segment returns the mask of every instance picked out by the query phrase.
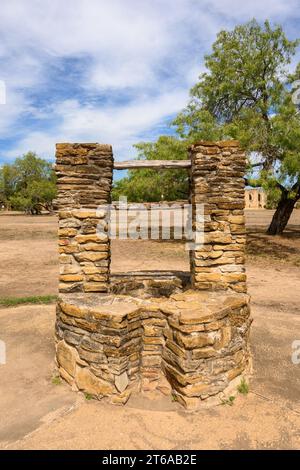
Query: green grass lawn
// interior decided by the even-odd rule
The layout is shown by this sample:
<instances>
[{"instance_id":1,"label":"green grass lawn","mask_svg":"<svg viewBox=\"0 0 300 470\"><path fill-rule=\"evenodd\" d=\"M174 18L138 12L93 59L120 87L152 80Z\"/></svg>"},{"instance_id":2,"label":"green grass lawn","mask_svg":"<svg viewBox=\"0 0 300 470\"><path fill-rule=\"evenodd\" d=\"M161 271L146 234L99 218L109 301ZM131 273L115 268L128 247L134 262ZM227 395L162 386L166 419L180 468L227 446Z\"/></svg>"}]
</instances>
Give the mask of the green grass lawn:
<instances>
[{"instance_id":1,"label":"green grass lawn","mask_svg":"<svg viewBox=\"0 0 300 470\"><path fill-rule=\"evenodd\" d=\"M47 295L45 296L35 296L23 297L1 298L0 296L0 307L12 307L24 304L48 304L56 302L57 296L53 295Z\"/></svg>"}]
</instances>

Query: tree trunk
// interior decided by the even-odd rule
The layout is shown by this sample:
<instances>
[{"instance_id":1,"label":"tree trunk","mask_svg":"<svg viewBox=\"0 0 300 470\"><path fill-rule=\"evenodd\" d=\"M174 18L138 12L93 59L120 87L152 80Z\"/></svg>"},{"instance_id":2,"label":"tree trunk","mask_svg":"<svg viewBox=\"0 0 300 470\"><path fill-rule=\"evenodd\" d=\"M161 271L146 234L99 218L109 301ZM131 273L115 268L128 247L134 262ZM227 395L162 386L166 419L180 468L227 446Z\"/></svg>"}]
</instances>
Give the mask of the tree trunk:
<instances>
[{"instance_id":1,"label":"tree trunk","mask_svg":"<svg viewBox=\"0 0 300 470\"><path fill-rule=\"evenodd\" d=\"M282 234L288 222L293 211L294 207L299 197L291 198L288 197L287 193L282 192L281 198L279 202L267 232L270 235L277 235Z\"/></svg>"}]
</instances>

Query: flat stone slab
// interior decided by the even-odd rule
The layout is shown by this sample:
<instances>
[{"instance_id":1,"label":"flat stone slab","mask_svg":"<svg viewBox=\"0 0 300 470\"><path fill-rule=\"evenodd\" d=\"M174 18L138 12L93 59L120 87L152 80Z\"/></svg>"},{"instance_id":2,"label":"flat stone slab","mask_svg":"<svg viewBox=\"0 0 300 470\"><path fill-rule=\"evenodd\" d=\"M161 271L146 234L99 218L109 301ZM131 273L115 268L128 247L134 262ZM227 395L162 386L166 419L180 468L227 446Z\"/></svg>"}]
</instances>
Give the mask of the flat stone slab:
<instances>
[{"instance_id":1,"label":"flat stone slab","mask_svg":"<svg viewBox=\"0 0 300 470\"><path fill-rule=\"evenodd\" d=\"M175 315L181 324L187 324L204 323L223 318L233 309L240 308L244 305L248 305L250 299L250 295L235 293L234 294L211 292L196 292L191 290L177 294L173 294L170 298L148 298L144 299L123 295L99 294L68 294L60 295L60 303L63 310L68 306L74 306L74 313L77 308L86 313L86 315L91 315L98 319L119 319L121 322L123 318L137 314L145 310L159 310L168 315Z\"/></svg>"}]
</instances>

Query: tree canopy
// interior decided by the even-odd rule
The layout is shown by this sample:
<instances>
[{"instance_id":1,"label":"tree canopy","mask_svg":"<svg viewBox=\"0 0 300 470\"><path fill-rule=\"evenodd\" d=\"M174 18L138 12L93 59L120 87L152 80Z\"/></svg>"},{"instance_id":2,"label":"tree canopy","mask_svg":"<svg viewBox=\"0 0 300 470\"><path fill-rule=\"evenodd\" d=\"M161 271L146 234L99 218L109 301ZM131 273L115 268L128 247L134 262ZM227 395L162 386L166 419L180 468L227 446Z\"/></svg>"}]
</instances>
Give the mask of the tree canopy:
<instances>
[{"instance_id":1,"label":"tree canopy","mask_svg":"<svg viewBox=\"0 0 300 470\"><path fill-rule=\"evenodd\" d=\"M28 153L16 159L14 163L10 164L4 164L0 171L0 204L16 210L21 210L33 214L40 213L43 208L52 211L52 202L56 195L55 174L50 163L40 158L33 152Z\"/></svg>"},{"instance_id":2,"label":"tree canopy","mask_svg":"<svg viewBox=\"0 0 300 470\"><path fill-rule=\"evenodd\" d=\"M128 176L116 182L113 189L112 197L116 201L121 195L126 196L129 202L142 202L146 201L153 202L164 200L173 201L171 200L186 199L189 189L188 175L186 170L179 169L173 170L138 169L129 171ZM183 160L187 158L187 142L168 136L161 136L155 143L143 142L135 145L138 152L138 159L157 160Z\"/></svg>"},{"instance_id":3,"label":"tree canopy","mask_svg":"<svg viewBox=\"0 0 300 470\"><path fill-rule=\"evenodd\" d=\"M247 152L249 159L249 184L256 186L262 186L268 191L277 191L279 199L277 208L269 229L270 234L281 233L285 227L295 204L300 198L300 117L299 108L293 101L292 84L300 78L300 64L291 75L288 67L299 43L299 40L289 41L280 26L272 27L267 20L262 27L255 19L245 24L235 27L233 31L220 31L212 48L212 53L204 57L207 71L200 75L199 80L191 91L191 99L187 107L177 117L174 122L181 139L214 139L231 138L238 139Z\"/></svg>"},{"instance_id":4,"label":"tree canopy","mask_svg":"<svg viewBox=\"0 0 300 470\"><path fill-rule=\"evenodd\" d=\"M290 67L291 61L296 52L299 40L288 40L281 26L273 26L267 21L262 25L254 19L247 23L237 26L231 31L220 31L212 47L212 52L204 57L206 69L190 92L191 98L185 109L179 113L173 123L178 137L160 137L157 142L138 144L139 158L154 159L186 159L186 148L191 142L201 139L208 140L237 139L246 151L249 161L248 184L254 186L262 186L278 205L269 229L270 234L282 233L296 203L300 198L300 116L299 101L294 102L298 92L292 89L293 84L300 80L300 63L291 74ZM134 170L129 172L129 176L117 182L115 186L114 195L125 194L132 201L153 201L186 197L188 193L187 182L183 172L158 172L154 170Z\"/></svg>"}]
</instances>

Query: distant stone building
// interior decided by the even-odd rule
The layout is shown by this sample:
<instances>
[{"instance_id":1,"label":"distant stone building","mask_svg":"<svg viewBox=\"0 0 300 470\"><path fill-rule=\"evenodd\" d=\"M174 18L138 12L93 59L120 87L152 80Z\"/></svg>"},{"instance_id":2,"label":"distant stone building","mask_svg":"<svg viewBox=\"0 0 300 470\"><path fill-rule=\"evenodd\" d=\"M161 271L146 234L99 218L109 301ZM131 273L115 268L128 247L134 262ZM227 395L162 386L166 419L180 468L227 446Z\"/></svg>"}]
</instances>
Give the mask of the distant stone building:
<instances>
[{"instance_id":1,"label":"distant stone building","mask_svg":"<svg viewBox=\"0 0 300 470\"><path fill-rule=\"evenodd\" d=\"M265 191L261 188L246 188L245 193L245 208L248 209L265 209L267 200Z\"/></svg>"}]
</instances>

